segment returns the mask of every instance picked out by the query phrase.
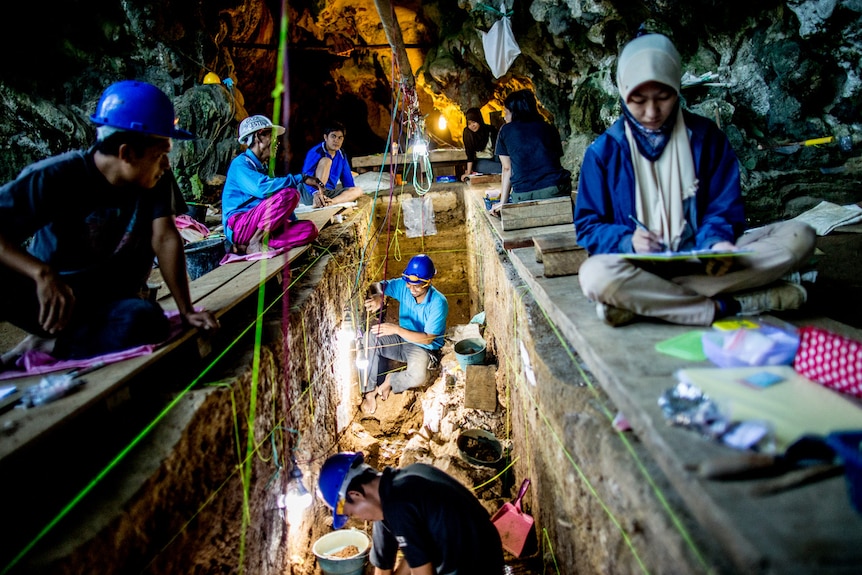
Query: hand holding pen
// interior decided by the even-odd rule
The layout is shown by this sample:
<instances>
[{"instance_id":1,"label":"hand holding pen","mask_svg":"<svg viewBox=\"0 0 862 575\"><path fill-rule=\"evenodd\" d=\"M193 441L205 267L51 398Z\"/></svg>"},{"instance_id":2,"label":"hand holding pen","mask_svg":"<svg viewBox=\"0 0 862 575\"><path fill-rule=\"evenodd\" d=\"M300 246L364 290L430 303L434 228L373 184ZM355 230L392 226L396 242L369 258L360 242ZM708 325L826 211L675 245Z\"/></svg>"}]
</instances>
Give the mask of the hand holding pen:
<instances>
[{"instance_id":1,"label":"hand holding pen","mask_svg":"<svg viewBox=\"0 0 862 575\"><path fill-rule=\"evenodd\" d=\"M632 244L633 248L636 253L650 253L666 251L667 247L661 236L653 232L633 215L628 216L635 224L637 228L634 233L632 240Z\"/></svg>"}]
</instances>

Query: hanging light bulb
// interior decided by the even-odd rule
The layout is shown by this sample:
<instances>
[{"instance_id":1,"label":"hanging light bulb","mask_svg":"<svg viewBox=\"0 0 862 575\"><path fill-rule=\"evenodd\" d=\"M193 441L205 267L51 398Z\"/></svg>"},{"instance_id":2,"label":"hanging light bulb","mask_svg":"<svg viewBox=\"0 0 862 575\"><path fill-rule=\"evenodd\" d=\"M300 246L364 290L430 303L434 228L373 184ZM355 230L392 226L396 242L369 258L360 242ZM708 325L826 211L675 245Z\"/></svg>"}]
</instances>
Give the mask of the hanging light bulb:
<instances>
[{"instance_id":1,"label":"hanging light bulb","mask_svg":"<svg viewBox=\"0 0 862 575\"><path fill-rule=\"evenodd\" d=\"M437 123L438 128L441 132L447 129L447 120L444 114L440 113L438 120L438 125Z\"/></svg>"},{"instance_id":2,"label":"hanging light bulb","mask_svg":"<svg viewBox=\"0 0 862 575\"><path fill-rule=\"evenodd\" d=\"M304 486L302 481L303 475L294 459L286 492L278 497L278 507L286 511L288 524L297 525L301 520L304 512L312 504L312 496Z\"/></svg>"},{"instance_id":3,"label":"hanging light bulb","mask_svg":"<svg viewBox=\"0 0 862 575\"><path fill-rule=\"evenodd\" d=\"M369 363L366 351L364 347L360 345L357 350L356 361L356 367L362 371L367 370Z\"/></svg>"}]
</instances>

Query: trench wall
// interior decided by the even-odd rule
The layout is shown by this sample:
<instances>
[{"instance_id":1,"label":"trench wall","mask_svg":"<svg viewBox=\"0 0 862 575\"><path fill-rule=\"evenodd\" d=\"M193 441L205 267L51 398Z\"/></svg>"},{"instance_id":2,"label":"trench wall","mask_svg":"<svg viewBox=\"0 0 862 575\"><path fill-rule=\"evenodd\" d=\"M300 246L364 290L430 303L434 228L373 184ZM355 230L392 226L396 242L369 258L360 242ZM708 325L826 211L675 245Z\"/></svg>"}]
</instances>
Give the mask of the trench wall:
<instances>
[{"instance_id":1,"label":"trench wall","mask_svg":"<svg viewBox=\"0 0 862 575\"><path fill-rule=\"evenodd\" d=\"M467 202L467 241L471 247L470 282L475 288L472 303L475 311L486 311L485 339L498 364L498 380L504 382L499 401L508 408L514 447L516 487L524 477L532 479L526 509L534 516L546 573L588 574L597 573L702 573L712 568L712 542L703 537L689 516L679 510L677 497L654 462L632 434L618 435L611 423L616 411L573 349L554 330L552 317L547 317L513 269L477 202ZM572 276L572 289L579 289L576 276ZM625 353L625 341L620 341L620 353Z\"/></svg>"}]
</instances>

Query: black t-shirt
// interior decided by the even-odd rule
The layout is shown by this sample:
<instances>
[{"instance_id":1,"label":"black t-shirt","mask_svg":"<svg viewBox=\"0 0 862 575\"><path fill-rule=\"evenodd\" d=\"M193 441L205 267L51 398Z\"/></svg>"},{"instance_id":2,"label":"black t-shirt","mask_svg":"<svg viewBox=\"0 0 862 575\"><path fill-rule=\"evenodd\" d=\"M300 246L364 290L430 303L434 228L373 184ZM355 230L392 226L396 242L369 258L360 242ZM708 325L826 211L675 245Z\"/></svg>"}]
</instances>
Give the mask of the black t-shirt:
<instances>
[{"instance_id":1,"label":"black t-shirt","mask_svg":"<svg viewBox=\"0 0 862 575\"><path fill-rule=\"evenodd\" d=\"M393 569L399 546L408 564L414 568L431 562L438 575L500 575L503 570L503 555L500 537L487 512L469 490L456 480L440 470L426 464L416 463L400 469L387 468L382 473L379 490L385 520L374 523L371 563L381 569Z\"/></svg>"},{"instance_id":2,"label":"black t-shirt","mask_svg":"<svg viewBox=\"0 0 862 575\"><path fill-rule=\"evenodd\" d=\"M104 291L113 295L131 295L139 289L152 268L154 255L151 244L153 220L175 214L185 206L172 174L168 171L153 189L145 189L134 186L117 187L110 184L95 166L93 150L70 152L38 162L26 168L17 179L0 187L0 228L7 239L19 245L32 236L28 251L37 258L49 264L74 286L86 285L88 293Z\"/></svg>"}]
</instances>

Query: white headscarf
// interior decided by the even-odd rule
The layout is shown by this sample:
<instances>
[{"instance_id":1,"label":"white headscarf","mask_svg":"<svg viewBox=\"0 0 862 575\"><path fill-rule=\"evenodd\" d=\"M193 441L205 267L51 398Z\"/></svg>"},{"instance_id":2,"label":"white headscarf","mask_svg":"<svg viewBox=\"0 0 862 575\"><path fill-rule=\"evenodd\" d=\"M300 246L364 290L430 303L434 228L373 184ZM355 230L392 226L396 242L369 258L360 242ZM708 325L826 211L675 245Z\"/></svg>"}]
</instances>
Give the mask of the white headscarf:
<instances>
[{"instance_id":1,"label":"white headscarf","mask_svg":"<svg viewBox=\"0 0 862 575\"><path fill-rule=\"evenodd\" d=\"M685 229L686 224L683 201L693 196L697 190L698 186L688 133L680 105L670 139L661 155L653 162L640 154L629 121L625 122L626 136L630 147L635 177L635 193L637 216L650 230L660 233L665 244L675 250ZM679 93L681 73L681 57L669 38L659 34L649 34L637 38L626 45L620 55L617 72L618 87L624 106L631 93L646 82L657 82L669 86Z\"/></svg>"}]
</instances>

